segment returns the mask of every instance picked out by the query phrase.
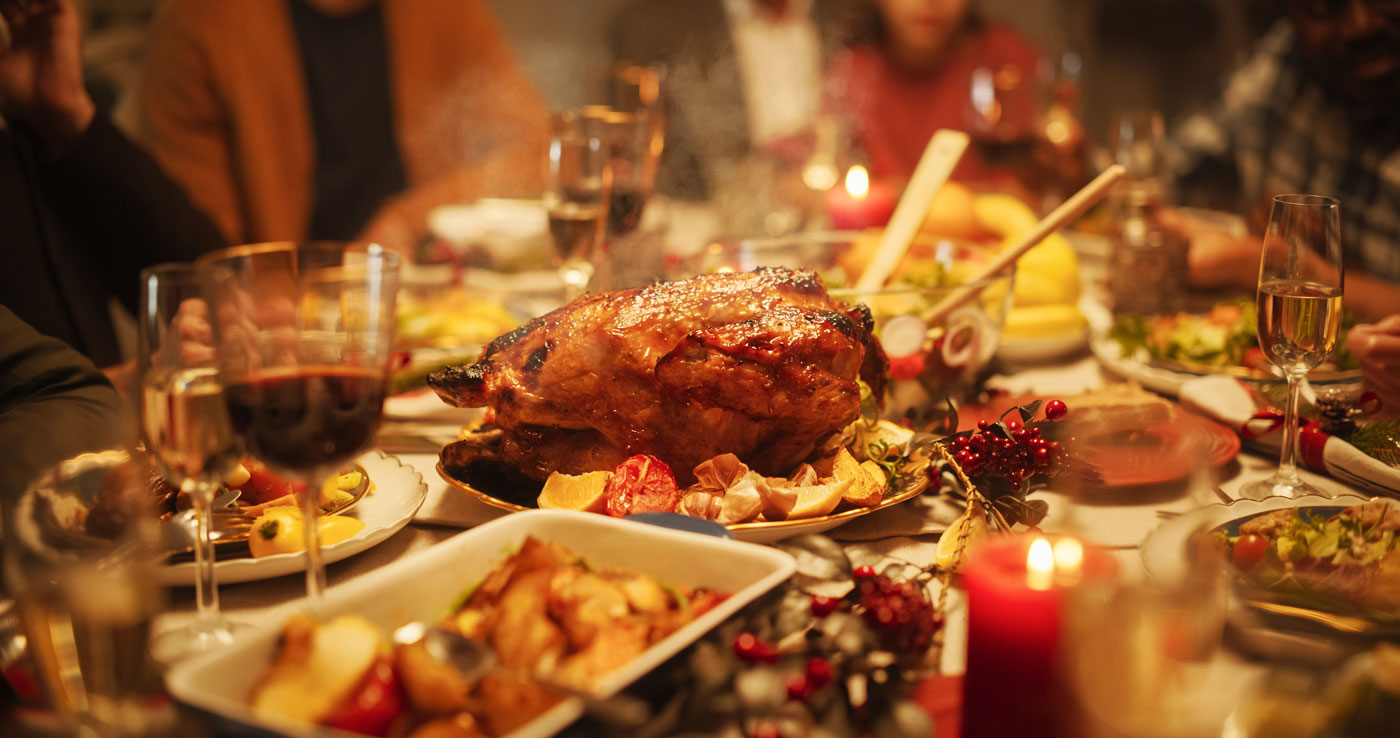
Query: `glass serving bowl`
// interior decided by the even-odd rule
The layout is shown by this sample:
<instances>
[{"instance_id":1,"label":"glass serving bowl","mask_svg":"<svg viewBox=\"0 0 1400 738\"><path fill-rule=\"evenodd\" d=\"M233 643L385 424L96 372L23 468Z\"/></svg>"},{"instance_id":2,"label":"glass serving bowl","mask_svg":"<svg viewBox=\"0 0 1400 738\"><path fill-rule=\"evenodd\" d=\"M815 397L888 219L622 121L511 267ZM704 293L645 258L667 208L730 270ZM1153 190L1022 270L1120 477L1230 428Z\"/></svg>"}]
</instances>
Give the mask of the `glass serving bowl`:
<instances>
[{"instance_id":1,"label":"glass serving bowl","mask_svg":"<svg viewBox=\"0 0 1400 738\"><path fill-rule=\"evenodd\" d=\"M695 254L673 260L667 277L677 279L705 273L751 270L764 265L813 270L821 276L831 295L851 304L863 303L869 307L876 322L876 335L892 364L882 416L923 430L946 415L948 400L963 401L994 356L1012 299L1014 265L990 279L970 281L995 254L995 249L939 239L916 241L888 287L863 291L852 287L881 236L878 231L837 232L712 242ZM977 295L940 318L932 314L943 300L967 287L979 287Z\"/></svg>"}]
</instances>

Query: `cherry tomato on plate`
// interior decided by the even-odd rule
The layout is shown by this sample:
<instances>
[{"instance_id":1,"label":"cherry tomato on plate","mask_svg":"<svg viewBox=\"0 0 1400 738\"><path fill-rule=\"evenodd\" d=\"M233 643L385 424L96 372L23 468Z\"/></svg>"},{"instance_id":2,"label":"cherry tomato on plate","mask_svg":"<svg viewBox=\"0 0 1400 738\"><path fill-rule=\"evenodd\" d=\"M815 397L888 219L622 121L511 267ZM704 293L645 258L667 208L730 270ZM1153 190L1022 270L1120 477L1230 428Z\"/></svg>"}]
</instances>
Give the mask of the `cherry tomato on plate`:
<instances>
[{"instance_id":1,"label":"cherry tomato on plate","mask_svg":"<svg viewBox=\"0 0 1400 738\"><path fill-rule=\"evenodd\" d=\"M1232 559L1234 564L1242 570L1251 570L1258 565L1263 558L1269 544L1266 538L1256 535L1245 535L1240 537L1235 541L1232 551Z\"/></svg>"}]
</instances>

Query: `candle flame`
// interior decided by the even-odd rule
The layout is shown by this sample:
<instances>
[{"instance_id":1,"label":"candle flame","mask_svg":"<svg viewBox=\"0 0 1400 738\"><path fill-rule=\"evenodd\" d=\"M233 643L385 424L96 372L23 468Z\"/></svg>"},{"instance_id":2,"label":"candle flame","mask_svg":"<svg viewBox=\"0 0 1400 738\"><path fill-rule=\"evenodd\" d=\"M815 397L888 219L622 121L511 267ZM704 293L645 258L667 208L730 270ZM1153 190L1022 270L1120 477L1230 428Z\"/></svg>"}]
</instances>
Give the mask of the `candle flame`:
<instances>
[{"instance_id":1,"label":"candle flame","mask_svg":"<svg viewBox=\"0 0 1400 738\"><path fill-rule=\"evenodd\" d=\"M846 190L853 198L862 199L868 195L870 182L868 173L865 167L858 164L851 167L848 171L844 182Z\"/></svg>"},{"instance_id":2,"label":"candle flame","mask_svg":"<svg viewBox=\"0 0 1400 738\"><path fill-rule=\"evenodd\" d=\"M1052 584L1055 567L1055 556L1050 543L1045 538L1038 538L1032 542L1027 555L1026 577L1028 587L1035 590L1049 590Z\"/></svg>"},{"instance_id":3,"label":"candle flame","mask_svg":"<svg viewBox=\"0 0 1400 738\"><path fill-rule=\"evenodd\" d=\"M1077 583L1081 576L1084 556L1083 546L1080 542L1072 538L1066 538L1055 542L1053 550L1053 563L1056 576L1060 583L1070 585Z\"/></svg>"}]
</instances>

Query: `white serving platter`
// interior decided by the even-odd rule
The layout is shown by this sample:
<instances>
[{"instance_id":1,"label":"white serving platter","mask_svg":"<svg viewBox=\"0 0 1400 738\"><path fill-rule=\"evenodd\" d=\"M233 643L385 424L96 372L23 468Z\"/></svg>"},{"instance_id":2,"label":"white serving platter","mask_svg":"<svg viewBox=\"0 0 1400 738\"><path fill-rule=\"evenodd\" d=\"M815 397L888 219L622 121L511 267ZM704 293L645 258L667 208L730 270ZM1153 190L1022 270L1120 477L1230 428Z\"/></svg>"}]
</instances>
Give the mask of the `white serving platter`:
<instances>
[{"instance_id":1,"label":"white serving platter","mask_svg":"<svg viewBox=\"0 0 1400 738\"><path fill-rule=\"evenodd\" d=\"M791 556L777 549L586 513L544 510L508 515L465 532L426 550L328 590L319 611L322 617L357 612L389 631L409 622L442 618L468 587L474 585L529 536L566 545L595 568L630 568L677 587L701 587L733 593L724 602L659 642L624 667L598 682L595 694L605 697L616 693L674 655L747 604L791 576L796 566ZM354 735L336 730L254 717L246 701L274 655L280 628L249 636L227 649L179 663L166 675L167 688L177 700L224 718L277 733L302 738L323 738ZM553 735L582 714L581 701L570 697L511 734L515 738L536 738Z\"/></svg>"}]
</instances>

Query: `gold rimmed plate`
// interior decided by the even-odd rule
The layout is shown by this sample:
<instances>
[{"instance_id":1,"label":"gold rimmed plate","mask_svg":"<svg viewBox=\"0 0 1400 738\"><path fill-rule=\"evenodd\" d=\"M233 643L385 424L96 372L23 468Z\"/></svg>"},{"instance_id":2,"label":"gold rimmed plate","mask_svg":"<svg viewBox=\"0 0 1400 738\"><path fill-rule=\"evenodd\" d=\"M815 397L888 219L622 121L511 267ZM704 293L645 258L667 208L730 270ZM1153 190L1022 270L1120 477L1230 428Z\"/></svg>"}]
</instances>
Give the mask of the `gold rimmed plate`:
<instances>
[{"instance_id":1,"label":"gold rimmed plate","mask_svg":"<svg viewBox=\"0 0 1400 738\"><path fill-rule=\"evenodd\" d=\"M743 523L726 526L738 540L756 543L769 543L802 534L823 532L877 511L899 504L919 495L927 488L927 484L913 484L897 489L890 489L878 504L866 507L854 507L823 516L790 520ZM483 504L510 512L519 512L537 509L533 499L538 492L531 492L506 484L498 497L454 476L439 462L436 470L448 485L465 493Z\"/></svg>"}]
</instances>

